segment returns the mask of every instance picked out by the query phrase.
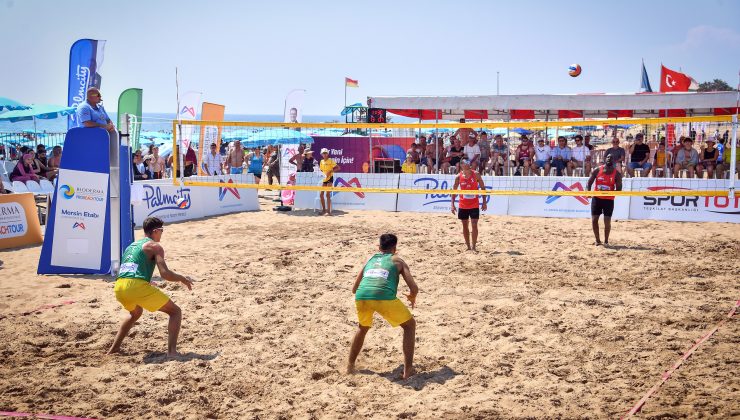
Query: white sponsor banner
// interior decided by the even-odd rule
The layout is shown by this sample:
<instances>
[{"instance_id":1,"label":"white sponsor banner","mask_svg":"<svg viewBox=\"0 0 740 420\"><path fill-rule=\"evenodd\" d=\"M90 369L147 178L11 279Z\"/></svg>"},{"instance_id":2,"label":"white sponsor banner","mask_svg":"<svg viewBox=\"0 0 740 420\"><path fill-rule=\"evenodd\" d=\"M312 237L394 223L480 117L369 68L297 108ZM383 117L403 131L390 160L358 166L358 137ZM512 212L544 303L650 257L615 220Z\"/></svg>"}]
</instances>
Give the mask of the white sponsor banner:
<instances>
[{"instance_id":1,"label":"white sponsor banner","mask_svg":"<svg viewBox=\"0 0 740 420\"><path fill-rule=\"evenodd\" d=\"M200 107L201 103L202 93L194 91L187 91L182 96L179 103L178 120L195 120L197 116L197 111ZM189 145L195 140L195 136L196 126L188 125L180 125L180 133L179 137L181 146L180 150L182 154L186 153Z\"/></svg>"},{"instance_id":2,"label":"white sponsor banner","mask_svg":"<svg viewBox=\"0 0 740 420\"><path fill-rule=\"evenodd\" d=\"M0 239L4 239L22 236L26 235L28 228L27 220L24 208L21 204L14 202L8 202L6 203L0 203Z\"/></svg>"},{"instance_id":3,"label":"white sponsor banner","mask_svg":"<svg viewBox=\"0 0 740 420\"><path fill-rule=\"evenodd\" d=\"M451 196L447 194L398 194L397 211L432 212L450 213ZM400 188L437 190L438 189L451 189L454 185L455 175L400 174ZM485 214L507 215L508 196L481 196L480 202L487 201L487 210L481 213ZM506 190L509 184L508 178L483 176L483 180L487 189Z\"/></svg>"},{"instance_id":4,"label":"white sponsor banner","mask_svg":"<svg viewBox=\"0 0 740 420\"><path fill-rule=\"evenodd\" d=\"M108 202L109 174L61 169L57 181L57 194L54 230L53 234L55 239L52 246L51 264L55 266L99 269L102 254L105 223Z\"/></svg>"},{"instance_id":5,"label":"white sponsor banner","mask_svg":"<svg viewBox=\"0 0 740 420\"><path fill-rule=\"evenodd\" d=\"M284 122L289 123L298 123L302 122L302 111L303 99L306 91L302 89L295 89L288 94L285 99Z\"/></svg>"},{"instance_id":6,"label":"white sponsor banner","mask_svg":"<svg viewBox=\"0 0 740 420\"><path fill-rule=\"evenodd\" d=\"M332 209L345 210L375 210L396 211L396 202L397 194L387 194L355 192L332 192ZM339 187L398 188L399 174L376 174L354 173L336 173L333 185ZM299 208L320 208L319 191L296 191L295 206ZM302 173L297 173L296 185L307 185L320 186L324 175L320 173Z\"/></svg>"},{"instance_id":7,"label":"white sponsor banner","mask_svg":"<svg viewBox=\"0 0 740 420\"><path fill-rule=\"evenodd\" d=\"M733 200L727 197L665 196L631 196L629 219L645 219L700 222L707 221L740 223L740 196L736 195ZM727 180L678 179L644 178L632 178L632 187L633 191L673 191L685 189L698 190L727 190Z\"/></svg>"},{"instance_id":8,"label":"white sponsor banner","mask_svg":"<svg viewBox=\"0 0 740 420\"><path fill-rule=\"evenodd\" d=\"M575 218L591 218L591 198L584 196L523 196L511 195L509 199L508 214L516 216L529 216ZM516 191L529 191L541 189L545 191L582 191L586 190L588 178L582 177L566 177L550 179L545 179L538 177L518 177L510 177L511 185L510 189ZM629 197L618 197L615 201L612 219L627 219L629 215ZM629 191L629 179L623 179L623 190Z\"/></svg>"},{"instance_id":9,"label":"white sponsor banner","mask_svg":"<svg viewBox=\"0 0 740 420\"><path fill-rule=\"evenodd\" d=\"M291 173L295 173L299 168L295 165L288 162L294 155L298 153L299 144L284 144L279 146L281 155L280 156L280 178L282 185L287 185L288 180Z\"/></svg>"},{"instance_id":10,"label":"white sponsor banner","mask_svg":"<svg viewBox=\"0 0 740 420\"><path fill-rule=\"evenodd\" d=\"M257 189L240 189L229 187L228 184L239 183L246 183L253 184L255 180L252 174L239 175L191 177L187 180L196 181L223 182L227 184L221 187L202 187L178 186L172 185L171 180L159 180L135 182L132 191L132 203L134 210L134 221L137 226L142 226L143 220L150 216L159 218L167 223L235 212L259 210L258 193Z\"/></svg>"}]
</instances>

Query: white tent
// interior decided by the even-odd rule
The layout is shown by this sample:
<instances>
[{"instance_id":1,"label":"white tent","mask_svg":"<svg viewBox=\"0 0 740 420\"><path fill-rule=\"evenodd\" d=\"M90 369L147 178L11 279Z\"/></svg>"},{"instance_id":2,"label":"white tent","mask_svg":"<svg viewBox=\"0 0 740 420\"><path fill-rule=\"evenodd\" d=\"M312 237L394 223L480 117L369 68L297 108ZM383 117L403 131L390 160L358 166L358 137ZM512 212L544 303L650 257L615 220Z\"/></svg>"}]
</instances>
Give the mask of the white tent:
<instances>
[{"instance_id":1,"label":"white tent","mask_svg":"<svg viewBox=\"0 0 740 420\"><path fill-rule=\"evenodd\" d=\"M590 94L489 95L477 96L380 96L368 97L368 103L371 107L382 108L401 115L426 119L435 119L438 115L435 111L441 111L441 119L454 119L466 117L473 119L483 118L481 112L489 119L603 118L634 117L728 115L736 112L737 92L688 92L686 93Z\"/></svg>"}]
</instances>

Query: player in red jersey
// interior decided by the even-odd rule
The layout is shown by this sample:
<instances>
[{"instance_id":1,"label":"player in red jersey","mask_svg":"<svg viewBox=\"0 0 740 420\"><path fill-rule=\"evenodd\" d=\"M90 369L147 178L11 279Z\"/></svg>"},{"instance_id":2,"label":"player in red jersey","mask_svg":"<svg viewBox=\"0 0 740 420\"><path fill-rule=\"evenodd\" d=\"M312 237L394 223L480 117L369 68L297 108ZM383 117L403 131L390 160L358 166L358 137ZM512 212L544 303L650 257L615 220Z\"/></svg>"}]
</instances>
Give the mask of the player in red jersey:
<instances>
[{"instance_id":1,"label":"player in red jersey","mask_svg":"<svg viewBox=\"0 0 740 420\"><path fill-rule=\"evenodd\" d=\"M478 230L477 226L480 215L479 206L479 195L475 194L461 194L459 200L459 212L455 206L455 199L458 194L451 194L451 210L453 214L457 213L458 217L462 222L463 234L468 250L476 251L476 246L478 234ZM485 190L485 185L479 173L476 172L471 169L470 162L466 159L460 160L461 172L456 176L453 188L455 191L459 186L461 190ZM469 227L469 218L472 222L472 247ZM485 211L488 207L484 198L482 205L482 210Z\"/></svg>"},{"instance_id":2,"label":"player in red jersey","mask_svg":"<svg viewBox=\"0 0 740 420\"><path fill-rule=\"evenodd\" d=\"M595 190L600 191L622 191L622 176L614 167L611 155L606 155L605 164L600 166L593 171L587 183L587 190L590 191L595 182ZM611 219L614 207L614 196L603 196L599 197L592 197L591 204L592 226L596 241L594 245L598 246L602 244L600 239L599 226L599 218L602 213L604 216L604 245L609 246L609 237L611 226Z\"/></svg>"}]
</instances>

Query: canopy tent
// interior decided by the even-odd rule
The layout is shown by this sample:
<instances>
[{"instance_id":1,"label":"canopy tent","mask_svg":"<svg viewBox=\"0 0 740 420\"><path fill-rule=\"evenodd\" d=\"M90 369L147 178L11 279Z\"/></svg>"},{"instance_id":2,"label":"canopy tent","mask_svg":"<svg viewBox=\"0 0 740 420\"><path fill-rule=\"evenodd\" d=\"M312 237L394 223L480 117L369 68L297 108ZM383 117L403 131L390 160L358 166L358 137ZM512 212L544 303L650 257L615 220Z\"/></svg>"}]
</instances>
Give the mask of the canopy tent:
<instances>
[{"instance_id":1,"label":"canopy tent","mask_svg":"<svg viewBox=\"0 0 740 420\"><path fill-rule=\"evenodd\" d=\"M368 107L359 103L354 103L356 104L349 105L344 107L340 114L341 116L345 116L350 114L356 111L357 110L367 110Z\"/></svg>"},{"instance_id":2,"label":"canopy tent","mask_svg":"<svg viewBox=\"0 0 740 420\"><path fill-rule=\"evenodd\" d=\"M368 106L382 108L399 115L426 120L444 119L448 120L461 118L514 120L521 119L572 119L595 118L687 116L726 115L737 113L737 92L685 92L677 93L602 94L538 95L441 96L382 96L368 97Z\"/></svg>"}]
</instances>

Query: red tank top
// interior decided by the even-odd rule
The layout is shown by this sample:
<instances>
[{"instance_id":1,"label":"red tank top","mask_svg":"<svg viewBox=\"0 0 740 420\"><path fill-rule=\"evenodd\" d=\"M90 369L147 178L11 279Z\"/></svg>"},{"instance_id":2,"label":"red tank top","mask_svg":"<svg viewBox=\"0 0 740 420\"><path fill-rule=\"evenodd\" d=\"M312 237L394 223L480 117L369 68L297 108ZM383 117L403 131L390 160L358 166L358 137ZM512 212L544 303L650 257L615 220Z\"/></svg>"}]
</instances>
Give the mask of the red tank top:
<instances>
[{"instance_id":1,"label":"red tank top","mask_svg":"<svg viewBox=\"0 0 740 420\"><path fill-rule=\"evenodd\" d=\"M521 148L520 146L518 154L518 158L519 160L523 160L525 158L530 158L530 149L529 147L525 148Z\"/></svg>"},{"instance_id":2,"label":"red tank top","mask_svg":"<svg viewBox=\"0 0 740 420\"><path fill-rule=\"evenodd\" d=\"M471 170L471 174L469 177L465 177L463 171L459 175L459 184L461 190L477 190L479 187L475 172ZM458 195L459 205L459 209L476 209L479 205L479 196L472 194L464 194Z\"/></svg>"},{"instance_id":3,"label":"red tank top","mask_svg":"<svg viewBox=\"0 0 740 420\"><path fill-rule=\"evenodd\" d=\"M615 168L611 174L607 174L606 175L603 164L599 169L595 182L595 190L600 191L616 191L616 174L617 172ZM601 196L597 198L603 199L614 200L615 196Z\"/></svg>"}]
</instances>

